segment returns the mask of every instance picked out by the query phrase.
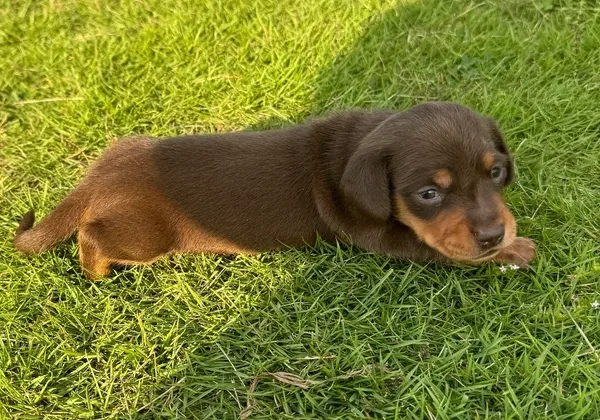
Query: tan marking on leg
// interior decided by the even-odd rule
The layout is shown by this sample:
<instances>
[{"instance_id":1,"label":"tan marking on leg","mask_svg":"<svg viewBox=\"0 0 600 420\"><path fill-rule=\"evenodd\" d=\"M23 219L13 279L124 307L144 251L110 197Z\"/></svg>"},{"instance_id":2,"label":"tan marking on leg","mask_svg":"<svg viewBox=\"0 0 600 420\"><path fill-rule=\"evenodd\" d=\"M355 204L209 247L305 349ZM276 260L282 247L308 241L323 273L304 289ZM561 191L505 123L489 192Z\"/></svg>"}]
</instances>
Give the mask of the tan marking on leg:
<instances>
[{"instance_id":1,"label":"tan marking on leg","mask_svg":"<svg viewBox=\"0 0 600 420\"><path fill-rule=\"evenodd\" d=\"M111 262L107 259L103 257L92 241L85 237L80 231L78 235L79 249L79 259L84 273L88 279L94 281L106 276L110 273L110 268Z\"/></svg>"}]
</instances>

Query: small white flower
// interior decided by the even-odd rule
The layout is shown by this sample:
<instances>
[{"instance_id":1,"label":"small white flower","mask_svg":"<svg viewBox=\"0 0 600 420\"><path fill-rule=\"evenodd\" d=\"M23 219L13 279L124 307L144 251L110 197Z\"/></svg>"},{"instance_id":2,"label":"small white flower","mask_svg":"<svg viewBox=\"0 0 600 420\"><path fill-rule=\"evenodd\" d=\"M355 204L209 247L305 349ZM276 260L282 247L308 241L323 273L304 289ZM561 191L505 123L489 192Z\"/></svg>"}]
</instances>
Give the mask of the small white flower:
<instances>
[{"instance_id":1,"label":"small white flower","mask_svg":"<svg viewBox=\"0 0 600 420\"><path fill-rule=\"evenodd\" d=\"M503 265L499 267L499 270L503 273L505 273L508 269L509 268Z\"/></svg>"},{"instance_id":2,"label":"small white flower","mask_svg":"<svg viewBox=\"0 0 600 420\"><path fill-rule=\"evenodd\" d=\"M600 303L597 301L595 301L591 304L592 308L596 309L600 308Z\"/></svg>"},{"instance_id":3,"label":"small white flower","mask_svg":"<svg viewBox=\"0 0 600 420\"><path fill-rule=\"evenodd\" d=\"M515 264L511 264L510 266L509 264L509 268L512 270L519 270L520 268L519 266Z\"/></svg>"}]
</instances>

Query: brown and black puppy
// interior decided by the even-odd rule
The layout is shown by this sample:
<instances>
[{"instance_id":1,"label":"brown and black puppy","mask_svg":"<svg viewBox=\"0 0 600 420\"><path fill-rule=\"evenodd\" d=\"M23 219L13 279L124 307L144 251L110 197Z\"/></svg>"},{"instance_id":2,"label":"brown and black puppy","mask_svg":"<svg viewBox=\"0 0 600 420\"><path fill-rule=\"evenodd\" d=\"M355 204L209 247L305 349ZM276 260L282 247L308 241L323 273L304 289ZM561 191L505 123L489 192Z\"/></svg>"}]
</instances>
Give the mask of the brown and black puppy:
<instances>
[{"instance_id":1,"label":"brown and black puppy","mask_svg":"<svg viewBox=\"0 0 600 420\"><path fill-rule=\"evenodd\" d=\"M282 130L179 137L161 140L134 138L120 141L106 151L77 188L57 206L53 212L33 228L33 211L24 216L16 232L15 247L23 253L36 253L47 249L78 231L81 264L90 278L107 275L112 264L148 264L170 253L254 253L286 246L300 246L313 243L318 235L326 240L345 239L364 249L418 261L437 260L476 264L488 261L527 264L535 257L535 244L529 239L516 237L516 222L502 200L502 190L513 178L512 159L494 120L457 104L437 102L419 105L403 112L381 111L350 111Z\"/></svg>"}]
</instances>

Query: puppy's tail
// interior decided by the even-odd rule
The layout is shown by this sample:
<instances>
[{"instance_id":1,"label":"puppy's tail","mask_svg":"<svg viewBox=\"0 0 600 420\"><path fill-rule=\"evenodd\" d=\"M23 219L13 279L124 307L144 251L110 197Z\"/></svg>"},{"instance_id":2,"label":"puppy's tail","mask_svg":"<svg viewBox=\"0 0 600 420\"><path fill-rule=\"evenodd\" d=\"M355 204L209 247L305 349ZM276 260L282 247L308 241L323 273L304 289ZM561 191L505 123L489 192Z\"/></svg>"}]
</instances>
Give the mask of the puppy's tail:
<instances>
[{"instance_id":1,"label":"puppy's tail","mask_svg":"<svg viewBox=\"0 0 600 420\"><path fill-rule=\"evenodd\" d=\"M87 200L81 190L76 189L68 196L44 219L34 226L35 218L34 210L31 210L24 215L16 231L14 241L15 248L19 251L26 254L38 253L44 251L69 238L78 227L83 217L87 204Z\"/></svg>"}]
</instances>

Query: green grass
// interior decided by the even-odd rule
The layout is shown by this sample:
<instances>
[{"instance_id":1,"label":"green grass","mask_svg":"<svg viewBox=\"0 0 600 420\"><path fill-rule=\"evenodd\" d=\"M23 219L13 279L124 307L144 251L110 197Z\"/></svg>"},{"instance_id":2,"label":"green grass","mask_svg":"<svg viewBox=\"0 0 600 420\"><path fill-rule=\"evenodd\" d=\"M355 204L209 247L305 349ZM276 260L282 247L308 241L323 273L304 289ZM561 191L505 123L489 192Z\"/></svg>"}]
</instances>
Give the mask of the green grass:
<instances>
[{"instance_id":1,"label":"green grass","mask_svg":"<svg viewBox=\"0 0 600 420\"><path fill-rule=\"evenodd\" d=\"M600 361L591 347L600 348L600 312L590 306L600 295L600 9L596 1L539 0L527 1L257 0L202 1L180 0L0 0L0 418L33 419L119 418L238 419L249 401L255 406L249 418L516 419L527 418L600 419ZM320 244L311 249L276 252L254 257L180 256L153 265L120 270L108 281L93 284L82 278L73 241L41 256L26 258L13 252L12 235L19 217L32 206L43 216L74 186L85 168L113 138L130 134L169 135L279 126L348 106L404 108L427 99L455 100L499 119L516 158L519 178L507 193L522 233L537 240L541 250L532 270L501 273L497 267L457 268L412 264L333 245ZM276 372L291 374L291 385L266 374Z\"/></svg>"}]
</instances>

